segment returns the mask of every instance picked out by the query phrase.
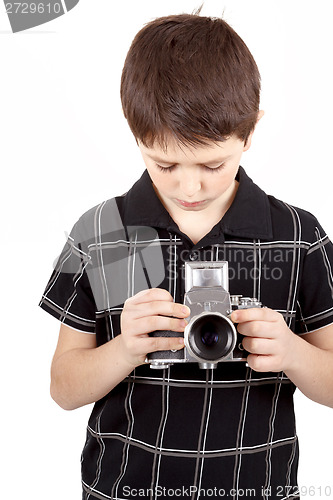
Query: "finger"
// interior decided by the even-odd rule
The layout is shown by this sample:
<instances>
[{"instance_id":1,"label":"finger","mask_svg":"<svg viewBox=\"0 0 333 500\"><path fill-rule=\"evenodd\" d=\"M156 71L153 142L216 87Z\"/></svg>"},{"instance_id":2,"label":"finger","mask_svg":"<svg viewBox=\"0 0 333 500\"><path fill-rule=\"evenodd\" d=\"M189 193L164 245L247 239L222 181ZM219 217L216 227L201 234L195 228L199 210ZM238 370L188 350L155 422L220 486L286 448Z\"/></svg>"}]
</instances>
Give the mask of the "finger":
<instances>
[{"instance_id":1,"label":"finger","mask_svg":"<svg viewBox=\"0 0 333 500\"><path fill-rule=\"evenodd\" d=\"M179 332L183 332L188 322L184 319L181 319L162 316L147 316L149 317L141 318L137 319L133 324L133 328L136 330L132 332L126 330L128 334L136 334L134 335L147 334L159 330L169 330Z\"/></svg>"},{"instance_id":2,"label":"finger","mask_svg":"<svg viewBox=\"0 0 333 500\"><path fill-rule=\"evenodd\" d=\"M155 316L159 315L179 318L183 318L188 317L190 313L190 309L186 306L182 304L167 301L163 300L155 300L155 301L136 304L127 305L127 310L131 309L133 313L135 318L141 318L149 316Z\"/></svg>"},{"instance_id":3,"label":"finger","mask_svg":"<svg viewBox=\"0 0 333 500\"><path fill-rule=\"evenodd\" d=\"M271 325L272 324L262 321L248 321L250 322L238 323L237 326L237 331L242 335L246 337L254 337L270 339L270 338L274 338L274 330Z\"/></svg>"},{"instance_id":4,"label":"finger","mask_svg":"<svg viewBox=\"0 0 333 500\"><path fill-rule=\"evenodd\" d=\"M126 300L125 304L128 303L138 304L141 303L156 301L160 300L173 302L173 299L171 295L167 290L160 288L153 288L149 289L146 289L139 292L133 296Z\"/></svg>"},{"instance_id":5,"label":"finger","mask_svg":"<svg viewBox=\"0 0 333 500\"><path fill-rule=\"evenodd\" d=\"M184 348L184 337L149 337L145 339L141 339L141 343L140 345L146 354L152 352L168 350L179 350Z\"/></svg>"},{"instance_id":6,"label":"finger","mask_svg":"<svg viewBox=\"0 0 333 500\"><path fill-rule=\"evenodd\" d=\"M272 322L277 321L280 315L279 313L269 308L263 307L265 308L258 308L240 309L233 311L230 317L233 322L238 323L242 323L252 321L263 321Z\"/></svg>"},{"instance_id":7,"label":"finger","mask_svg":"<svg viewBox=\"0 0 333 500\"><path fill-rule=\"evenodd\" d=\"M271 339L264 338L260 338L244 337L242 341L243 346L248 353L263 355L271 355L275 354L274 351L274 344Z\"/></svg>"},{"instance_id":8,"label":"finger","mask_svg":"<svg viewBox=\"0 0 333 500\"><path fill-rule=\"evenodd\" d=\"M247 358L247 364L248 364L250 368L257 372L278 372L281 370L276 366L275 365L274 360L274 356L266 355L249 354Z\"/></svg>"}]
</instances>

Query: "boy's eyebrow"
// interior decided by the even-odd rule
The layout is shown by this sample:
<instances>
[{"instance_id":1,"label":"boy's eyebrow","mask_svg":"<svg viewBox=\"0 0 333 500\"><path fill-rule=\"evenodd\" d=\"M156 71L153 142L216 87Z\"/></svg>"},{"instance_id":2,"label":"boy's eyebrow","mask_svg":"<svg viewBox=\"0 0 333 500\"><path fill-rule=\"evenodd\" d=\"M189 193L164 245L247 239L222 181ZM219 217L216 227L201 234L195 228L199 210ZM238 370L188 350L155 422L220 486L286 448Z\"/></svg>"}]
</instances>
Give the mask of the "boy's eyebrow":
<instances>
[{"instance_id":1,"label":"boy's eyebrow","mask_svg":"<svg viewBox=\"0 0 333 500\"><path fill-rule=\"evenodd\" d=\"M199 164L202 165L207 165L220 164L224 162L231 157L231 155L227 155L227 156L217 158L209 161L203 164Z\"/></svg>"},{"instance_id":2,"label":"boy's eyebrow","mask_svg":"<svg viewBox=\"0 0 333 500\"><path fill-rule=\"evenodd\" d=\"M205 163L197 163L198 166L207 165L219 164L227 160L231 155L229 155L222 158L220 158L220 157L209 161ZM156 162L168 164L173 165L177 165L177 162L173 162L162 158L157 157L157 156L146 153L147 156L151 159Z\"/></svg>"},{"instance_id":3,"label":"boy's eyebrow","mask_svg":"<svg viewBox=\"0 0 333 500\"><path fill-rule=\"evenodd\" d=\"M145 153L146 155L147 156L154 161L157 162L170 164L171 165L176 164L176 162L172 162L154 155L155 154L151 154Z\"/></svg>"}]
</instances>

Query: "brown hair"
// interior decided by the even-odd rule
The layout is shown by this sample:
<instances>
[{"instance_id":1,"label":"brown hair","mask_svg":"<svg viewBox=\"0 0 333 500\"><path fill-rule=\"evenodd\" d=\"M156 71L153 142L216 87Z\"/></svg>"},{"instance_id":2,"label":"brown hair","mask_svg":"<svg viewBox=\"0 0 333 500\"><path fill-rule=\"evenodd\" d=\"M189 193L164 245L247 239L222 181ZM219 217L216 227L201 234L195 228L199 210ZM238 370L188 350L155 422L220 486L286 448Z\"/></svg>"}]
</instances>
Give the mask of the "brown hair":
<instances>
[{"instance_id":1,"label":"brown hair","mask_svg":"<svg viewBox=\"0 0 333 500\"><path fill-rule=\"evenodd\" d=\"M223 141L232 134L245 141L256 125L259 108L260 88L260 75L254 59L244 42L224 20L217 18L203 17L196 14L181 14L156 19L149 23L136 34L126 58L121 79L121 98L124 114L136 139L142 142L145 146L150 147L157 141L160 146L166 148L168 136L185 145L204 144L211 141Z\"/></svg>"}]
</instances>

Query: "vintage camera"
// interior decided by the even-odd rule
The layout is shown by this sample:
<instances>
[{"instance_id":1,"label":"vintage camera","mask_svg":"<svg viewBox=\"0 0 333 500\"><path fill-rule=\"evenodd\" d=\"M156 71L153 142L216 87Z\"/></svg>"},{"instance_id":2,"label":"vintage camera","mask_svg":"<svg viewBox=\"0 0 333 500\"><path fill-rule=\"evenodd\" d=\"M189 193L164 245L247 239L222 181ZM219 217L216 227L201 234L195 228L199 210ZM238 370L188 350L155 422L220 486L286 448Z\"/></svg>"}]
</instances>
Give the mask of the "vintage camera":
<instances>
[{"instance_id":1,"label":"vintage camera","mask_svg":"<svg viewBox=\"0 0 333 500\"><path fill-rule=\"evenodd\" d=\"M213 262L207 261L198 261L185 263L185 287L184 304L190 308L191 312L187 319L188 323L184 332L184 349L173 351L159 351L148 354L146 361L153 368L166 368L172 364L179 363L199 363L200 368L215 368L219 362L234 361L246 361L247 354L242 345L242 336L238 333L235 325L229 317L233 310L257 307L262 307L261 303L255 298L246 298L239 295L230 295L228 291L228 261ZM179 337L181 333L170 331L156 331L151 333L151 336Z\"/></svg>"}]
</instances>

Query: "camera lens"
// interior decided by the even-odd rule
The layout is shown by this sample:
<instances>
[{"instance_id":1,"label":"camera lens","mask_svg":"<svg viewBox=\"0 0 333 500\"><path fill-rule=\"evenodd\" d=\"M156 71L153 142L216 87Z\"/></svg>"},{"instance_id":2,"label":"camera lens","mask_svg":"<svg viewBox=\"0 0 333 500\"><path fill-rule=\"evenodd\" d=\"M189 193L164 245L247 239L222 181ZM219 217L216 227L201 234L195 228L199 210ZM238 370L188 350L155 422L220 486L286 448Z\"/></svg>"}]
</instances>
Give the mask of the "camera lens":
<instances>
[{"instance_id":1,"label":"camera lens","mask_svg":"<svg viewBox=\"0 0 333 500\"><path fill-rule=\"evenodd\" d=\"M212 347L214 345L218 342L218 335L216 331L214 331L214 327L211 327L209 323L203 330L201 334L201 340L204 345L208 347Z\"/></svg>"},{"instance_id":2,"label":"camera lens","mask_svg":"<svg viewBox=\"0 0 333 500\"><path fill-rule=\"evenodd\" d=\"M219 314L206 314L200 316L193 322L188 335L188 342L190 348L196 356L206 361L216 362L229 354L234 348L236 336L236 330L230 321L225 317Z\"/></svg>"}]
</instances>

